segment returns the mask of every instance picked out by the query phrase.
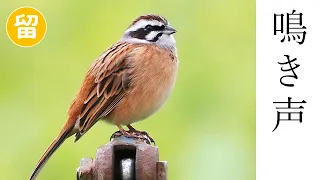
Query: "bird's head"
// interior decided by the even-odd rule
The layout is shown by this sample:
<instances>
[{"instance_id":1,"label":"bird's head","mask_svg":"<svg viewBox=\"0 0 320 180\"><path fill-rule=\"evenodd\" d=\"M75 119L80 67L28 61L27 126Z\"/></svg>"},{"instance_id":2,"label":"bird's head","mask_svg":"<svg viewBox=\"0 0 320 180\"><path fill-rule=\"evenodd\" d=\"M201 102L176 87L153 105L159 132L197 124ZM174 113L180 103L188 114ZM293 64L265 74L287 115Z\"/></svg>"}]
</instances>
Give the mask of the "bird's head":
<instances>
[{"instance_id":1,"label":"bird's head","mask_svg":"<svg viewBox=\"0 0 320 180\"><path fill-rule=\"evenodd\" d=\"M138 43L155 44L164 47L175 47L175 40L173 36L174 33L176 33L176 30L170 26L168 21L165 18L158 15L150 14L146 15L144 15L139 17L135 20L132 23L125 32L121 39L123 41L131 42L134 43Z\"/></svg>"}]
</instances>

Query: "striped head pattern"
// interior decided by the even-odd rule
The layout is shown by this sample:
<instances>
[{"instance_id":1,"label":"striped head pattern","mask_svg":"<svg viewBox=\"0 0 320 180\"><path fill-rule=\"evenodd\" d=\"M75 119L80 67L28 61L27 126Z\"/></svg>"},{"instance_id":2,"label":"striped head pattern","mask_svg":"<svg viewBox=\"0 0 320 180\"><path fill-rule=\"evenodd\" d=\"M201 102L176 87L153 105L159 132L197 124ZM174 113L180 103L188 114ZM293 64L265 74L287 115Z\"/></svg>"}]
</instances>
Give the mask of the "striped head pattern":
<instances>
[{"instance_id":1,"label":"striped head pattern","mask_svg":"<svg viewBox=\"0 0 320 180\"><path fill-rule=\"evenodd\" d=\"M158 15L150 14L147 15L144 15L139 17L135 20L132 23L129 27L125 32L121 39L121 41L129 42L134 43L138 43L155 44L163 47L170 48L175 48L175 40L173 36L173 34L177 31L169 25L169 23L165 18Z\"/></svg>"}]
</instances>

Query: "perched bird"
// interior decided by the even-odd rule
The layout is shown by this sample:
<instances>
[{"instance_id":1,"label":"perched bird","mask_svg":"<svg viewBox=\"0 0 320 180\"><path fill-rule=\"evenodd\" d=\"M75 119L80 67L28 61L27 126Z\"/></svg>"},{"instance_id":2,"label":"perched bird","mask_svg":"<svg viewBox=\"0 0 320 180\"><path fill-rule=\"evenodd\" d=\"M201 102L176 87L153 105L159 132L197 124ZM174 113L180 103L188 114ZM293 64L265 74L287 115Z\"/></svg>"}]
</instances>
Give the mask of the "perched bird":
<instances>
[{"instance_id":1,"label":"perched bird","mask_svg":"<svg viewBox=\"0 0 320 180\"><path fill-rule=\"evenodd\" d=\"M131 135L120 126L125 125L132 131L137 131L129 124L145 119L157 111L165 102L173 89L177 75L178 63L176 47L176 43L173 34L177 31L171 27L166 19L158 15L148 14L139 17L128 27L119 41L108 49L94 61L86 74L79 91L76 95L68 110L68 117L66 122L61 131L44 153L40 159L29 180L35 179L41 169L52 155L67 138L75 134L75 142L79 140L98 120L102 120L117 126L123 135L130 137Z\"/></svg>"}]
</instances>

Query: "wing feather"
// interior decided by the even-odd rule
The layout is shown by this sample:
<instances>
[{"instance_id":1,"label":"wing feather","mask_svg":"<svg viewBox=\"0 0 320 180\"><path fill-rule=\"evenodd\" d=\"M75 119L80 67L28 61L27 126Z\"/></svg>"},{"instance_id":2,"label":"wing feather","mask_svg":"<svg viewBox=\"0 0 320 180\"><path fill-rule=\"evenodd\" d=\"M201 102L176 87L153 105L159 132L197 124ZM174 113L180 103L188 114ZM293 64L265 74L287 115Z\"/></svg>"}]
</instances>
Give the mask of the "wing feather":
<instances>
[{"instance_id":1,"label":"wing feather","mask_svg":"<svg viewBox=\"0 0 320 180\"><path fill-rule=\"evenodd\" d=\"M130 82L130 76L126 76L126 72L130 67L128 60L132 51L131 44L123 42L119 42L111 47L99 57L91 67L88 72L80 90L70 108L69 109L69 116L78 114L76 118L79 124L78 129L79 130L76 134L76 141L90 129L97 121L110 113L125 95Z\"/></svg>"}]
</instances>

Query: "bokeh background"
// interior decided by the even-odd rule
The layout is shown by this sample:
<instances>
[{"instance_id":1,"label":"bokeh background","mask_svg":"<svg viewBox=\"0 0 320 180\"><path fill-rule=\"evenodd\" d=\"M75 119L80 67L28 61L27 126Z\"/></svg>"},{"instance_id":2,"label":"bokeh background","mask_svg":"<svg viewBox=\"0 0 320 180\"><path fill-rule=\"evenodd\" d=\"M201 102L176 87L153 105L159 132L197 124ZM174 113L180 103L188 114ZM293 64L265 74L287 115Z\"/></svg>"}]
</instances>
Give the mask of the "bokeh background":
<instances>
[{"instance_id":1,"label":"bokeh background","mask_svg":"<svg viewBox=\"0 0 320 180\"><path fill-rule=\"evenodd\" d=\"M165 16L178 31L175 35L180 62L177 82L173 93L164 107L149 119L135 124L135 128L148 131L155 139L159 148L161 160L167 160L169 164L169 180L193 180L197 179L214 180L255 180L255 0L163 0L159 1L139 0L114 1L108 0L91 1L63 0L50 1L30 0L22 0L10 1L0 0L0 129L0 169L1 179L15 180L28 179L36 163L45 149L59 132L66 119L66 111L74 96L89 66L104 50L117 41L134 18L146 13L156 13ZM118 128L101 122L96 125L75 145L72 139L67 140L53 156L39 175L38 180L75 179L75 171L82 157L95 157L96 149L109 141L109 137ZM40 10L47 20L48 30L44 40L33 48L22 48L13 44L7 36L5 26L7 18L13 10L22 6L31 6Z\"/></svg>"}]
</instances>

